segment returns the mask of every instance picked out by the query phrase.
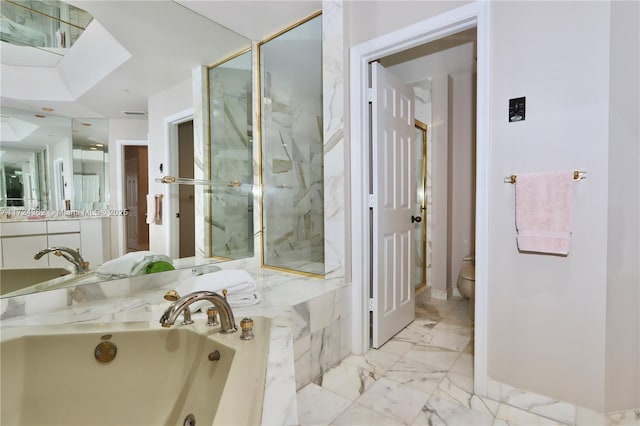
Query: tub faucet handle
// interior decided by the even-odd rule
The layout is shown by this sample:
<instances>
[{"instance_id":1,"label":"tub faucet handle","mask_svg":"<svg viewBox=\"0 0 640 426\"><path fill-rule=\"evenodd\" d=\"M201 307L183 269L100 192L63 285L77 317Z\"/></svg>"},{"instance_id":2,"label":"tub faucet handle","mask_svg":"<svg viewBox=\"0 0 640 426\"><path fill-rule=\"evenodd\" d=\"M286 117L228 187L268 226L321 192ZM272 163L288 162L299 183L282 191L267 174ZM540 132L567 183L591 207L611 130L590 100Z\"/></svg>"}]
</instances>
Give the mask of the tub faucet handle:
<instances>
[{"instance_id":1,"label":"tub faucet handle","mask_svg":"<svg viewBox=\"0 0 640 426\"><path fill-rule=\"evenodd\" d=\"M216 308L212 306L208 308L206 312L207 316L207 326L214 326L218 324L217 318L218 312L217 308Z\"/></svg>"},{"instance_id":2,"label":"tub faucet handle","mask_svg":"<svg viewBox=\"0 0 640 426\"><path fill-rule=\"evenodd\" d=\"M254 321L250 318L245 317L240 321L241 331L242 329L240 339L243 340L250 340L254 339L254 335L253 330Z\"/></svg>"},{"instance_id":3,"label":"tub faucet handle","mask_svg":"<svg viewBox=\"0 0 640 426\"><path fill-rule=\"evenodd\" d=\"M172 290L166 292L163 297L164 297L165 300L172 301L177 301L180 297L180 296L177 291L172 289Z\"/></svg>"}]
</instances>

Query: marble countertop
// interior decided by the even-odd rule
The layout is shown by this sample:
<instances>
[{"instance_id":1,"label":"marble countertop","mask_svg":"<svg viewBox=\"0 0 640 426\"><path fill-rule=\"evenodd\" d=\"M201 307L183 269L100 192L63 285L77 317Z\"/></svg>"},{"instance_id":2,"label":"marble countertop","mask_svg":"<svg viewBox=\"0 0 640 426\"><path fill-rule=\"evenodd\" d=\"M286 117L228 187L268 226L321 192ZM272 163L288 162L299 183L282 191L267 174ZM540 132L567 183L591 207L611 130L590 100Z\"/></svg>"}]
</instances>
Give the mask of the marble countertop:
<instances>
[{"instance_id":1,"label":"marble countertop","mask_svg":"<svg viewBox=\"0 0 640 426\"><path fill-rule=\"evenodd\" d=\"M2 210L0 207L0 223L9 223L25 221L33 222L40 221L54 221L75 220L98 219L107 218L115 216L122 216L122 211L110 209L104 210L100 209L80 210L41 211L37 209L31 210L20 210L16 211L8 210Z\"/></svg>"}]
</instances>

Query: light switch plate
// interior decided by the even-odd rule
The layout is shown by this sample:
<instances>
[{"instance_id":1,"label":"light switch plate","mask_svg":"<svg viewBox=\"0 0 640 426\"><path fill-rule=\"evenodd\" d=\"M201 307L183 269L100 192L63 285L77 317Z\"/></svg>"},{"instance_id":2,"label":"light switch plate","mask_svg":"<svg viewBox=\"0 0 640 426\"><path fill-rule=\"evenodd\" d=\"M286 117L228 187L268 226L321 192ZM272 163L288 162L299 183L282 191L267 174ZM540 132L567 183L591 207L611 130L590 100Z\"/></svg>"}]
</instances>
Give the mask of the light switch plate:
<instances>
[{"instance_id":1,"label":"light switch plate","mask_svg":"<svg viewBox=\"0 0 640 426\"><path fill-rule=\"evenodd\" d=\"M526 97L521 97L519 98L514 98L509 100L509 118L508 116L509 122L525 121L525 113Z\"/></svg>"}]
</instances>

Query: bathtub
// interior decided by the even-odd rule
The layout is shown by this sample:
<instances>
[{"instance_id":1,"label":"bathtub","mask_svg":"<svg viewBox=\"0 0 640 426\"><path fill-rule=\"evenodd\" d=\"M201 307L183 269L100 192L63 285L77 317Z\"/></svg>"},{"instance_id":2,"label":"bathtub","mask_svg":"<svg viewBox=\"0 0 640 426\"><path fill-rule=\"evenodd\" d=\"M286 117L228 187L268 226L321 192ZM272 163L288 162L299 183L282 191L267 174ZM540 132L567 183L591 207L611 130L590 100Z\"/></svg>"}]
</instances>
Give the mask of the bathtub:
<instances>
[{"instance_id":1,"label":"bathtub","mask_svg":"<svg viewBox=\"0 0 640 426\"><path fill-rule=\"evenodd\" d=\"M157 322L144 322L22 327L3 327L0 344L0 375L2 398L0 424L13 425L224 425L260 425L269 340L270 320L262 317L254 318L255 340L240 341L240 332L229 334L219 333L219 327L208 328L199 317L193 325L162 328Z\"/></svg>"}]
</instances>

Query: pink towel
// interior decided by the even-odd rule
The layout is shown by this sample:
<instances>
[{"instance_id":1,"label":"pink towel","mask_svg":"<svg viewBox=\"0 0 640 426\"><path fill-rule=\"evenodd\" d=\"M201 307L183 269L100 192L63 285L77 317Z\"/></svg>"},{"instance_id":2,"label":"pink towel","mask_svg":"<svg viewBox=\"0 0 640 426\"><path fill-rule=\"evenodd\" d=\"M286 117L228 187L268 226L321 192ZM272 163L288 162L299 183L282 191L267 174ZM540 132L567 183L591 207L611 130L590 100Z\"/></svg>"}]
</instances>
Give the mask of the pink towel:
<instances>
[{"instance_id":1,"label":"pink towel","mask_svg":"<svg viewBox=\"0 0 640 426\"><path fill-rule=\"evenodd\" d=\"M518 174L516 185L516 210L515 208L518 247L521 251L568 255L569 251L572 223L572 195L573 171L553 172Z\"/></svg>"}]
</instances>

